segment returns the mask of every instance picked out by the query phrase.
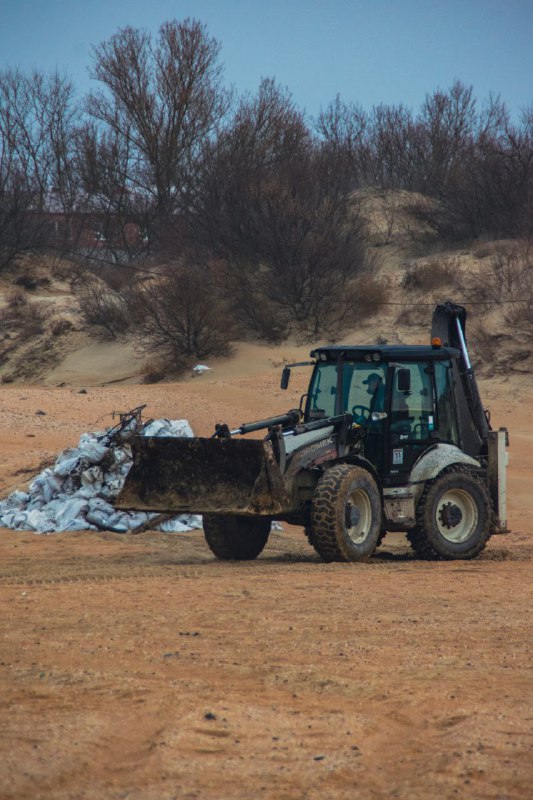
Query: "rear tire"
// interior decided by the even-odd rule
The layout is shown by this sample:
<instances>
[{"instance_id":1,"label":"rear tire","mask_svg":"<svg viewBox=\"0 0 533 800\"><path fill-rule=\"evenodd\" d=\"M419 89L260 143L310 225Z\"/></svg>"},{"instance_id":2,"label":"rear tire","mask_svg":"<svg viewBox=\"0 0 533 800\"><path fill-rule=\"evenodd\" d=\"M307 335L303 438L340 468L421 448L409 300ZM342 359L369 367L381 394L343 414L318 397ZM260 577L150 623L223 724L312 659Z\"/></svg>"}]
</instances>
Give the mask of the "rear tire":
<instances>
[{"instance_id":1,"label":"rear tire","mask_svg":"<svg viewBox=\"0 0 533 800\"><path fill-rule=\"evenodd\" d=\"M370 557L377 545L381 528L381 503L379 491L373 478L368 471L360 467L343 464L332 467L326 471L318 483L313 496L311 519L311 543L320 556L327 562L336 561L364 561Z\"/></svg>"},{"instance_id":2,"label":"rear tire","mask_svg":"<svg viewBox=\"0 0 533 800\"><path fill-rule=\"evenodd\" d=\"M408 536L414 551L424 558L439 558L448 560L467 559L475 558L484 548L491 532L493 523L492 505L487 487L473 472L457 465L426 484L416 510L417 528Z\"/></svg>"},{"instance_id":3,"label":"rear tire","mask_svg":"<svg viewBox=\"0 0 533 800\"><path fill-rule=\"evenodd\" d=\"M250 517L226 515L214 515L204 514L203 519L203 524L205 539L211 551L217 558L225 560L253 560L261 553L267 542L271 527L271 520L267 517Z\"/></svg>"}]
</instances>

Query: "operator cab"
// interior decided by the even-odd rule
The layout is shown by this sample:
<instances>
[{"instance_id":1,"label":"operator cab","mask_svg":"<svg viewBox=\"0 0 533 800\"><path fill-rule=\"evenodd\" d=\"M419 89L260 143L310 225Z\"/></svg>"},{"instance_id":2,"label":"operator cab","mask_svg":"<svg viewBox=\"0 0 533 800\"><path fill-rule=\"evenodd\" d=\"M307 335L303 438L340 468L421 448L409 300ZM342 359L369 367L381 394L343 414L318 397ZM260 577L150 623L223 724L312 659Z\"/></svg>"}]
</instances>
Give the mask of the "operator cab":
<instances>
[{"instance_id":1,"label":"operator cab","mask_svg":"<svg viewBox=\"0 0 533 800\"><path fill-rule=\"evenodd\" d=\"M362 448L364 455L383 477L384 485L394 485L403 481L420 455L438 441L462 447L454 390L455 373L460 352L454 348L419 346L390 346L386 347L327 347L315 349L311 354L316 361L305 406L305 422L351 412L354 425L364 429Z\"/></svg>"}]
</instances>

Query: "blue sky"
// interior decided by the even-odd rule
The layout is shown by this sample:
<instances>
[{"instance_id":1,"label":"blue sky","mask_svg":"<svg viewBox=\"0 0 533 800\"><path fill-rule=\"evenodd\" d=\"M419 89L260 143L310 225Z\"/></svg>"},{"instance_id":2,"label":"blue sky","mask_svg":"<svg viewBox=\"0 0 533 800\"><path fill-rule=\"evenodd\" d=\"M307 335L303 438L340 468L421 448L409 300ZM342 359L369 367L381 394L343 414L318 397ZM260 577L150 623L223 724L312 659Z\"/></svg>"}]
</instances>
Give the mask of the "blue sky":
<instances>
[{"instance_id":1,"label":"blue sky","mask_svg":"<svg viewBox=\"0 0 533 800\"><path fill-rule=\"evenodd\" d=\"M274 77L291 92L297 105L313 117L339 93L344 100L358 102L368 111L375 103L403 103L416 111L429 91L449 88L456 78L474 87L475 96L482 102L491 93L500 94L516 120L523 108L533 105L533 0L173 0L0 0L0 69L15 66L67 72L81 93L96 85L89 77L91 47L110 37L120 26L131 25L155 32L163 20L191 17L201 20L222 46L221 58L227 83L234 85L239 92L255 92L262 77Z\"/></svg>"}]
</instances>

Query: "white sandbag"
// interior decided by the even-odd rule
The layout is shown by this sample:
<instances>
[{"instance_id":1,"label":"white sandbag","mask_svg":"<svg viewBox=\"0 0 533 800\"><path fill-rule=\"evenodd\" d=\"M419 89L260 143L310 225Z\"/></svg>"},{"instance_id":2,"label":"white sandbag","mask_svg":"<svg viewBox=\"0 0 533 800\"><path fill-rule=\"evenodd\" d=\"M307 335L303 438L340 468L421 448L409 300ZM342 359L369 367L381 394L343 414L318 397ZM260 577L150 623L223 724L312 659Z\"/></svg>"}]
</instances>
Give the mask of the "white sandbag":
<instances>
[{"instance_id":1,"label":"white sandbag","mask_svg":"<svg viewBox=\"0 0 533 800\"><path fill-rule=\"evenodd\" d=\"M23 491L14 491L6 500L0 501L0 514L7 510L24 508L29 500L29 494Z\"/></svg>"},{"instance_id":2,"label":"white sandbag","mask_svg":"<svg viewBox=\"0 0 533 800\"><path fill-rule=\"evenodd\" d=\"M87 522L94 525L99 529L104 530L109 529L108 516L97 509L93 510L89 510L86 514L86 518Z\"/></svg>"},{"instance_id":3,"label":"white sandbag","mask_svg":"<svg viewBox=\"0 0 533 800\"><path fill-rule=\"evenodd\" d=\"M154 420L143 429L142 435L147 437L151 437L161 435L161 431L165 429L167 420L163 419Z\"/></svg>"},{"instance_id":4,"label":"white sandbag","mask_svg":"<svg viewBox=\"0 0 533 800\"><path fill-rule=\"evenodd\" d=\"M26 506L25 510L28 511L37 510L41 510L46 504L44 498L41 496L37 496L35 497L30 497L30 500Z\"/></svg>"},{"instance_id":5,"label":"white sandbag","mask_svg":"<svg viewBox=\"0 0 533 800\"><path fill-rule=\"evenodd\" d=\"M85 513L89 508L87 500L83 498L73 497L65 501L60 511L58 511L55 517L57 531L62 531L74 529L80 530L82 528L70 528L69 526L77 521L81 516L85 517Z\"/></svg>"},{"instance_id":6,"label":"white sandbag","mask_svg":"<svg viewBox=\"0 0 533 800\"><path fill-rule=\"evenodd\" d=\"M171 420L164 418L163 419L155 420L143 429L142 436L164 436L191 437L195 436L187 420Z\"/></svg>"},{"instance_id":7,"label":"white sandbag","mask_svg":"<svg viewBox=\"0 0 533 800\"><path fill-rule=\"evenodd\" d=\"M37 478L33 480L29 487L29 492L32 499L42 498L46 504L50 502L57 493L61 487L62 482L60 478L54 474L49 468L46 468Z\"/></svg>"},{"instance_id":8,"label":"white sandbag","mask_svg":"<svg viewBox=\"0 0 533 800\"><path fill-rule=\"evenodd\" d=\"M24 511L18 511L14 516L10 525L5 525L8 527L15 530L27 530L28 528L26 527L28 514Z\"/></svg>"},{"instance_id":9,"label":"white sandbag","mask_svg":"<svg viewBox=\"0 0 533 800\"><path fill-rule=\"evenodd\" d=\"M100 463L109 451L108 447L97 441L87 441L81 448L83 458L91 464L96 464ZM80 444L81 446L81 439Z\"/></svg>"},{"instance_id":10,"label":"white sandbag","mask_svg":"<svg viewBox=\"0 0 533 800\"><path fill-rule=\"evenodd\" d=\"M50 532L80 531L84 531L89 530L94 531L98 530L97 526L89 523L85 518L78 518L69 522L67 527L61 528L56 528Z\"/></svg>"},{"instance_id":11,"label":"white sandbag","mask_svg":"<svg viewBox=\"0 0 533 800\"><path fill-rule=\"evenodd\" d=\"M133 512L127 512L128 529L133 530L139 527L148 523L150 519L157 515L155 515L140 511Z\"/></svg>"},{"instance_id":12,"label":"white sandbag","mask_svg":"<svg viewBox=\"0 0 533 800\"><path fill-rule=\"evenodd\" d=\"M122 532L127 532L131 527L128 514L121 512L116 512L108 518L107 524L109 525L109 529Z\"/></svg>"},{"instance_id":13,"label":"white sandbag","mask_svg":"<svg viewBox=\"0 0 533 800\"><path fill-rule=\"evenodd\" d=\"M78 465L80 461L81 455L73 456L65 458L57 462L54 467L54 473L61 477L67 477Z\"/></svg>"},{"instance_id":14,"label":"white sandbag","mask_svg":"<svg viewBox=\"0 0 533 800\"><path fill-rule=\"evenodd\" d=\"M14 520L18 512L15 510L9 510L3 511L0 507L0 527L5 527L11 529L16 529L16 525L14 525Z\"/></svg>"},{"instance_id":15,"label":"white sandbag","mask_svg":"<svg viewBox=\"0 0 533 800\"><path fill-rule=\"evenodd\" d=\"M42 533L70 530L93 530L109 528L126 531L140 527L158 515L139 511L117 511L111 503L121 489L131 465L132 456L129 444L120 444L116 442L110 446L104 445L100 440L104 433L83 433L77 447L64 450L58 457L53 468L47 468L30 483L29 492L15 492L0 503L0 525L19 530L32 530ZM193 432L187 420L154 420L144 431L142 435L177 436L193 437ZM180 515L164 523L166 532L179 532L201 527L201 517L197 515Z\"/></svg>"},{"instance_id":16,"label":"white sandbag","mask_svg":"<svg viewBox=\"0 0 533 800\"><path fill-rule=\"evenodd\" d=\"M202 529L202 517L199 515L180 515L161 523L157 528L163 532L170 533L176 533L185 532L194 529Z\"/></svg>"},{"instance_id":17,"label":"white sandbag","mask_svg":"<svg viewBox=\"0 0 533 800\"><path fill-rule=\"evenodd\" d=\"M41 533L48 533L54 531L54 523L49 519L46 516L41 510L33 510L26 514L26 523L29 528Z\"/></svg>"},{"instance_id":18,"label":"white sandbag","mask_svg":"<svg viewBox=\"0 0 533 800\"><path fill-rule=\"evenodd\" d=\"M43 507L42 511L48 519L55 523L58 514L60 514L63 509L65 505L70 499L68 496L62 494L55 498Z\"/></svg>"},{"instance_id":19,"label":"white sandbag","mask_svg":"<svg viewBox=\"0 0 533 800\"><path fill-rule=\"evenodd\" d=\"M83 449L88 445L95 442L99 442L106 436L106 431L99 431L97 432L85 432L81 434L78 444L78 448Z\"/></svg>"},{"instance_id":20,"label":"white sandbag","mask_svg":"<svg viewBox=\"0 0 533 800\"><path fill-rule=\"evenodd\" d=\"M98 511L106 516L110 516L115 513L115 509L110 503L106 502L103 498L99 497L95 497L88 501L89 510L92 512L94 511Z\"/></svg>"},{"instance_id":21,"label":"white sandbag","mask_svg":"<svg viewBox=\"0 0 533 800\"><path fill-rule=\"evenodd\" d=\"M79 488L76 492L76 496L83 499L88 500L92 499L100 495L101 484L92 484L94 485L83 486Z\"/></svg>"}]
</instances>

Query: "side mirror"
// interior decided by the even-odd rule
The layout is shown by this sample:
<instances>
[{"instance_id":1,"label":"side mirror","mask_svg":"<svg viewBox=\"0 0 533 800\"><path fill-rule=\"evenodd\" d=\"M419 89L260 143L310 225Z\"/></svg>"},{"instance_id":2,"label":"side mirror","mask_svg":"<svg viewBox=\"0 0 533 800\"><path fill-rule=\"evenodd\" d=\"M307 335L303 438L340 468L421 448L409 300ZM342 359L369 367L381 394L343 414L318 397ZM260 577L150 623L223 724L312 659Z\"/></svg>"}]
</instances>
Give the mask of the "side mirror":
<instances>
[{"instance_id":1,"label":"side mirror","mask_svg":"<svg viewBox=\"0 0 533 800\"><path fill-rule=\"evenodd\" d=\"M282 371L280 386L281 390L286 390L289 384L291 371L289 367L284 367Z\"/></svg>"},{"instance_id":2,"label":"side mirror","mask_svg":"<svg viewBox=\"0 0 533 800\"><path fill-rule=\"evenodd\" d=\"M411 387L411 373L409 369L402 368L397 371L397 386L399 391L406 392L410 391Z\"/></svg>"}]
</instances>

